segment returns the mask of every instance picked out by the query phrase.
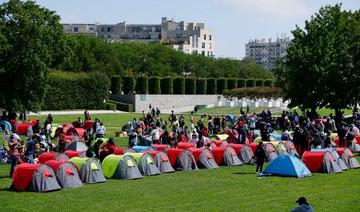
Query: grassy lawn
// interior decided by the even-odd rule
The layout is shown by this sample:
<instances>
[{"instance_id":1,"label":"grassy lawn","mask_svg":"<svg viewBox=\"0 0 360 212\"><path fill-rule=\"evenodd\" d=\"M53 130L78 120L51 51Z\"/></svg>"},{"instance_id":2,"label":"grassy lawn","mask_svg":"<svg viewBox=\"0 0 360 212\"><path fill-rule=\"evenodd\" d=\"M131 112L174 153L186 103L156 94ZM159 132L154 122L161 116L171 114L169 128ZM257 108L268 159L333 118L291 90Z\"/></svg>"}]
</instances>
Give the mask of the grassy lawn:
<instances>
[{"instance_id":1,"label":"grassy lawn","mask_svg":"<svg viewBox=\"0 0 360 212\"><path fill-rule=\"evenodd\" d=\"M229 114L238 115L240 114L240 107L215 107L213 108L209 108L199 109L197 113L200 114L208 114L225 115ZM269 109L260 107L258 108L250 108L250 113L259 113L263 111L263 110L267 111ZM243 107L243 111L246 112L246 107Z\"/></svg>"},{"instance_id":2,"label":"grassy lawn","mask_svg":"<svg viewBox=\"0 0 360 212\"><path fill-rule=\"evenodd\" d=\"M315 174L311 177L302 179L279 177L256 178L255 173L255 167L250 165L235 167L221 167L216 170L201 170L189 172L179 172L152 177L144 177L144 179L132 181L120 180L109 180L105 183L100 184L86 185L81 188L64 190L42 194L27 192L12 192L7 190L11 184L11 180L8 176L10 165L0 165L0 199L1 211L27 211L31 210L46 211L119 211L123 210L130 211L142 211L146 210L155 211L241 211L287 211L296 206L295 201L299 196L305 196L317 211L355 211L360 208L360 199L358 195L360 188L360 169L350 170L340 174ZM108 135L112 136L115 131L134 117L139 117L139 114L105 114L91 116L100 118L108 128ZM70 122L77 119L78 115L54 116L54 123ZM122 139L116 138L119 145L126 146L127 138ZM33 117L29 119L39 119L43 121L45 117Z\"/></svg>"}]
</instances>

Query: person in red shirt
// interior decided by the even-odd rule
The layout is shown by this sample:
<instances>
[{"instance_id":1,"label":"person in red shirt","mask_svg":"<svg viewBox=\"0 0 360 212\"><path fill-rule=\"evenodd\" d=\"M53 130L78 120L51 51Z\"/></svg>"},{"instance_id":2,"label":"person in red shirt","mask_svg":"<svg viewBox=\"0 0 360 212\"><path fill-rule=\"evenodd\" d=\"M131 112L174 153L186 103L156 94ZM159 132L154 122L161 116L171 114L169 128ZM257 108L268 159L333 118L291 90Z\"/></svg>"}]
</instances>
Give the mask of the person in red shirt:
<instances>
[{"instance_id":1,"label":"person in red shirt","mask_svg":"<svg viewBox=\"0 0 360 212\"><path fill-rule=\"evenodd\" d=\"M104 146L102 150L100 152L100 161L101 161L107 156L114 153L115 149L116 149L116 145L113 139L111 137Z\"/></svg>"},{"instance_id":2,"label":"person in red shirt","mask_svg":"<svg viewBox=\"0 0 360 212\"><path fill-rule=\"evenodd\" d=\"M16 139L12 134L10 137L9 147L10 151L10 162L11 160L10 176L12 177L14 170L16 166L20 161L21 163L20 157L21 149L21 145L20 141Z\"/></svg>"}]
</instances>

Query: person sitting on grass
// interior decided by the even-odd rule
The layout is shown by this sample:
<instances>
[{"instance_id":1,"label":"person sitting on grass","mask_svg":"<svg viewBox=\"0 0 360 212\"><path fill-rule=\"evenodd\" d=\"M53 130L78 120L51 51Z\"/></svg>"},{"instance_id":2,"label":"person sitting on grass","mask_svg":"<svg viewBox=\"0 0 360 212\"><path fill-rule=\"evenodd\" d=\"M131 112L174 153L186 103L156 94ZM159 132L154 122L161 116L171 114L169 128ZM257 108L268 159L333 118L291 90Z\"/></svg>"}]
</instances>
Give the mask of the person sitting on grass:
<instances>
[{"instance_id":1,"label":"person sitting on grass","mask_svg":"<svg viewBox=\"0 0 360 212\"><path fill-rule=\"evenodd\" d=\"M257 165L256 170L257 176L259 176L262 172L263 166L265 161L266 155L265 151L263 147L263 143L261 140L258 145L256 149L254 157L256 160Z\"/></svg>"},{"instance_id":2,"label":"person sitting on grass","mask_svg":"<svg viewBox=\"0 0 360 212\"><path fill-rule=\"evenodd\" d=\"M291 212L314 212L314 210L312 206L308 203L305 197L301 197L295 202L299 204L299 206L291 210Z\"/></svg>"}]
</instances>

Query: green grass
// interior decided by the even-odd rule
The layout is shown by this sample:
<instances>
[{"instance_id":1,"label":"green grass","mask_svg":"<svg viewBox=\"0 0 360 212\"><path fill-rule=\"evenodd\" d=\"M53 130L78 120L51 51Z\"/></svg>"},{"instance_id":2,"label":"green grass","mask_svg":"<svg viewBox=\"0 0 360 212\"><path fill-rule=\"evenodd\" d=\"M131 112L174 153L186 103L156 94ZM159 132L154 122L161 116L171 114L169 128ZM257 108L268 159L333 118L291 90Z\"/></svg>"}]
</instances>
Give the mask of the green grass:
<instances>
[{"instance_id":1,"label":"green grass","mask_svg":"<svg viewBox=\"0 0 360 212\"><path fill-rule=\"evenodd\" d=\"M240 114L240 107L216 107L212 108L206 108L198 110L197 114L206 114L225 115L229 114L238 115ZM266 111L270 108L264 108L260 107L258 108L250 108L250 113L259 113L263 111L264 110ZM246 107L243 107L243 111L246 112Z\"/></svg>"},{"instance_id":2,"label":"green grass","mask_svg":"<svg viewBox=\"0 0 360 212\"><path fill-rule=\"evenodd\" d=\"M317 211L357 211L360 206L360 199L358 193L360 189L360 169L350 170L340 174L315 174L311 177L302 179L279 177L256 178L254 166L248 165L237 167L221 167L216 170L202 170L187 172L179 172L151 177L145 177L139 180L130 181L126 180L109 180L105 183L99 184L85 185L81 188L75 189L69 189L47 193L17 192L7 191L12 182L8 176L10 165L0 165L0 211L27 211L31 210L44 211L141 211L147 210L152 211L287 211L296 206L295 201L299 196L305 196ZM104 115L93 115L92 118L99 117L108 128L108 135L111 134L112 127L120 127L134 117L139 117L139 114L108 114ZM54 122L59 123L75 121L78 115L71 116L54 116ZM121 145L126 145L126 139L116 141ZM28 117L38 119L43 121L46 117Z\"/></svg>"}]
</instances>

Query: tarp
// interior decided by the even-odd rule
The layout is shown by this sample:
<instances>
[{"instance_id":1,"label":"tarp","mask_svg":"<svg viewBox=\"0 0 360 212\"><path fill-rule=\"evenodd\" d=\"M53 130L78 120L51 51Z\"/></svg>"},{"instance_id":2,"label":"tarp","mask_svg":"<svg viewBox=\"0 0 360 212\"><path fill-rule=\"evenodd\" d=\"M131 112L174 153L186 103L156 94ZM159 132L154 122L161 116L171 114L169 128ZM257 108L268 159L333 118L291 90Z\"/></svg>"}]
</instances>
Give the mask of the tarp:
<instances>
[{"instance_id":1,"label":"tarp","mask_svg":"<svg viewBox=\"0 0 360 212\"><path fill-rule=\"evenodd\" d=\"M263 173L266 174L295 177L300 178L311 176L311 173L304 163L299 159L296 157L288 155L283 155L278 157L270 163Z\"/></svg>"},{"instance_id":2,"label":"tarp","mask_svg":"<svg viewBox=\"0 0 360 212\"><path fill-rule=\"evenodd\" d=\"M42 164L36 164L22 163L16 167L14 172L13 175L13 184L18 191L24 191L30 184L32 180L32 177L34 173L41 165Z\"/></svg>"},{"instance_id":3,"label":"tarp","mask_svg":"<svg viewBox=\"0 0 360 212\"><path fill-rule=\"evenodd\" d=\"M196 147L196 143L186 142L180 142L177 144L177 148L182 149L188 149L194 147Z\"/></svg>"}]
</instances>

